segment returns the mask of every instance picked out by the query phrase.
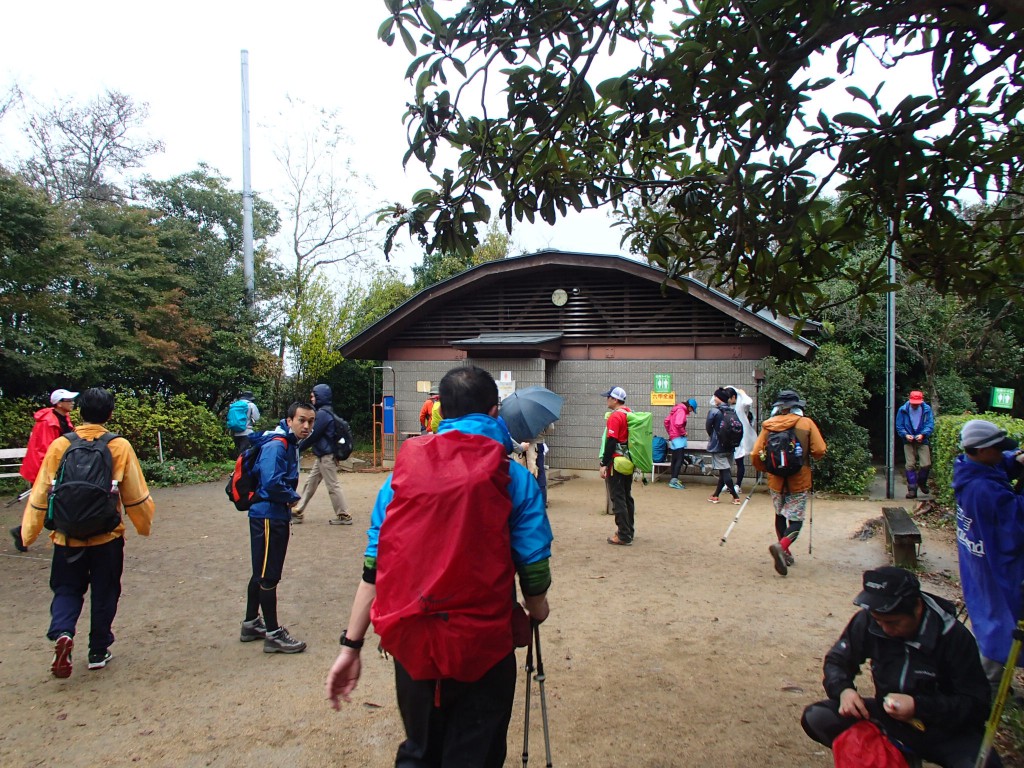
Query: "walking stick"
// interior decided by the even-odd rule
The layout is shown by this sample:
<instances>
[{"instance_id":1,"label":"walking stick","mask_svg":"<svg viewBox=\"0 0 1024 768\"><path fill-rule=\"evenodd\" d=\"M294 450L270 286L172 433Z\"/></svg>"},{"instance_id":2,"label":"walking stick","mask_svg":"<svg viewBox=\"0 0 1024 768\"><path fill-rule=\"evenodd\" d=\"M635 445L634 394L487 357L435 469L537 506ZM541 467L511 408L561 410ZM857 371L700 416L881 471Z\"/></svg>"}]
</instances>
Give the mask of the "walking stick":
<instances>
[{"instance_id":1,"label":"walking stick","mask_svg":"<svg viewBox=\"0 0 1024 768\"><path fill-rule=\"evenodd\" d=\"M6 502L5 507L9 507L28 498L31 493L31 487L17 496Z\"/></svg>"},{"instance_id":2,"label":"walking stick","mask_svg":"<svg viewBox=\"0 0 1024 768\"><path fill-rule=\"evenodd\" d=\"M533 627L533 632L537 655L537 673L535 677L539 685L541 705L543 729L545 742L546 760L546 768L552 768L552 761L550 743L549 727L547 714L545 688L545 677L542 659L539 632L539 623L535 623Z\"/></svg>"},{"instance_id":3,"label":"walking stick","mask_svg":"<svg viewBox=\"0 0 1024 768\"><path fill-rule=\"evenodd\" d=\"M993 706L985 730L978 756L974 768L984 768L988 760L1001 719L1005 704L1011 688L1017 663L1024 640L1024 617L1020 617L1013 632L1013 640ZM1021 586L1022 606L1018 610L1018 617L1024 612L1024 582Z\"/></svg>"},{"instance_id":4,"label":"walking stick","mask_svg":"<svg viewBox=\"0 0 1024 768\"><path fill-rule=\"evenodd\" d=\"M757 487L760 483L762 478L762 474L758 473L755 483L748 495L720 540L720 546L724 546L730 533L737 524L747 504L752 497Z\"/></svg>"},{"instance_id":5,"label":"walking stick","mask_svg":"<svg viewBox=\"0 0 1024 768\"><path fill-rule=\"evenodd\" d=\"M812 556L813 550L813 510L814 490L813 485L810 490L809 503L810 508L809 511L809 521L808 544L808 554Z\"/></svg>"},{"instance_id":6,"label":"walking stick","mask_svg":"<svg viewBox=\"0 0 1024 768\"><path fill-rule=\"evenodd\" d=\"M531 638L528 648L525 667L526 675L525 707L524 724L524 733L522 759L523 768L527 768L528 758L529 725L530 707L530 702L532 682L533 664L533 637L531 634Z\"/></svg>"}]
</instances>

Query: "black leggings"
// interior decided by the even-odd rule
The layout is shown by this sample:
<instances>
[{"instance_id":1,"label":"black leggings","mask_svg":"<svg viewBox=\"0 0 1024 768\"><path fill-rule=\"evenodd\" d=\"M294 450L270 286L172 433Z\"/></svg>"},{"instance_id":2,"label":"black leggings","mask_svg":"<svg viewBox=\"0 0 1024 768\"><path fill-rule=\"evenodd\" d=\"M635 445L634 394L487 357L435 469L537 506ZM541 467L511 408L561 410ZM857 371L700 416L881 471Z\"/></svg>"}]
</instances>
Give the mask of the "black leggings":
<instances>
[{"instance_id":1,"label":"black leggings","mask_svg":"<svg viewBox=\"0 0 1024 768\"><path fill-rule=\"evenodd\" d=\"M730 467L725 469L719 470L719 478L714 495L716 497L718 497L723 488L728 490L730 494L736 498L740 498L735 492L731 469Z\"/></svg>"},{"instance_id":2,"label":"black leggings","mask_svg":"<svg viewBox=\"0 0 1024 768\"><path fill-rule=\"evenodd\" d=\"M796 540L803 525L803 521L797 520L790 521L785 517L781 515L775 515L775 529L779 540L785 537L792 543Z\"/></svg>"},{"instance_id":3,"label":"black leggings","mask_svg":"<svg viewBox=\"0 0 1024 768\"><path fill-rule=\"evenodd\" d=\"M685 453L685 448L680 448L676 449L672 449L671 474L671 479L678 479L684 463Z\"/></svg>"},{"instance_id":4,"label":"black leggings","mask_svg":"<svg viewBox=\"0 0 1024 768\"><path fill-rule=\"evenodd\" d=\"M735 481L737 485L741 485L744 479L745 475L745 465L744 458L740 457L735 460L737 469Z\"/></svg>"}]
</instances>

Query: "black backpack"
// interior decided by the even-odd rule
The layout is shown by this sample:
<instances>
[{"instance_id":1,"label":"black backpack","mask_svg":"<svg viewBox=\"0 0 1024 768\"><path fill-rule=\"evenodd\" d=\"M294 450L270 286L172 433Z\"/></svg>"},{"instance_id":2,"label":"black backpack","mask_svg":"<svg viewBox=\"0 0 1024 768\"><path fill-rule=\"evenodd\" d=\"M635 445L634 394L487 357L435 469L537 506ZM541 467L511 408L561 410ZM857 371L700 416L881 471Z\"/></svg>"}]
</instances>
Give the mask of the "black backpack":
<instances>
[{"instance_id":1,"label":"black backpack","mask_svg":"<svg viewBox=\"0 0 1024 768\"><path fill-rule=\"evenodd\" d=\"M795 430L792 428L777 432L768 432L763 459L767 472L780 477L789 477L799 472L803 465L803 451Z\"/></svg>"},{"instance_id":2,"label":"black backpack","mask_svg":"<svg viewBox=\"0 0 1024 768\"><path fill-rule=\"evenodd\" d=\"M334 420L334 441L335 439L333 454L337 460L342 461L348 459L352 452L354 447L354 439L349 424L342 418L336 414L330 406L325 406L322 408L330 413Z\"/></svg>"},{"instance_id":3,"label":"black backpack","mask_svg":"<svg viewBox=\"0 0 1024 768\"><path fill-rule=\"evenodd\" d=\"M72 431L63 436L71 442L62 457L49 492L48 506L44 524L45 529L59 532L70 538L82 540L115 530L121 522L117 484L113 477L113 460L108 444L120 436L108 431L95 440L84 440Z\"/></svg>"},{"instance_id":4,"label":"black backpack","mask_svg":"<svg viewBox=\"0 0 1024 768\"><path fill-rule=\"evenodd\" d=\"M719 447L722 452L734 450L741 444L744 432L742 422L736 411L731 408L721 408L720 411L722 416L716 431Z\"/></svg>"}]
</instances>

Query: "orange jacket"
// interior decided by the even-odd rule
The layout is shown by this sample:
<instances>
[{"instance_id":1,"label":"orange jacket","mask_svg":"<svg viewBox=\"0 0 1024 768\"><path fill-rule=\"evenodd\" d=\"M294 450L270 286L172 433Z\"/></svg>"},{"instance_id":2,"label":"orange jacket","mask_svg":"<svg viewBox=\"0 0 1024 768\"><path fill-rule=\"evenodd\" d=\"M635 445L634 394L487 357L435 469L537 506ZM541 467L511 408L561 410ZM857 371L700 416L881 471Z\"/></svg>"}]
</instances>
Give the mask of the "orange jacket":
<instances>
[{"instance_id":1,"label":"orange jacket","mask_svg":"<svg viewBox=\"0 0 1024 768\"><path fill-rule=\"evenodd\" d=\"M419 415L419 423L423 429L429 429L433 405L437 401L437 397L431 395L424 403L421 408Z\"/></svg>"},{"instance_id":2,"label":"orange jacket","mask_svg":"<svg viewBox=\"0 0 1024 768\"><path fill-rule=\"evenodd\" d=\"M809 456L815 460L819 460L825 455L827 447L817 426L810 418L789 413L784 413L770 418L763 422L761 431L751 453L751 459L754 466L758 471L766 472L769 488L777 492L801 493L810 490L812 486L812 473L808 460L795 475L785 478L768 473L761 454L765 451L768 433L783 431L793 428L803 448L804 456Z\"/></svg>"}]
</instances>

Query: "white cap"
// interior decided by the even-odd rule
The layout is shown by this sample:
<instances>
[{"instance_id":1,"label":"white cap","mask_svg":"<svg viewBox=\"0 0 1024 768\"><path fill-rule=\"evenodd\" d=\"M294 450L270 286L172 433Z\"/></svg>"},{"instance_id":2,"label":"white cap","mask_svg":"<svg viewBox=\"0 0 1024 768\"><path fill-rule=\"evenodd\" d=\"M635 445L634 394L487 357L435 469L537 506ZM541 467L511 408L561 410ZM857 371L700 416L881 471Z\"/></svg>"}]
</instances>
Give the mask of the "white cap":
<instances>
[{"instance_id":1,"label":"white cap","mask_svg":"<svg viewBox=\"0 0 1024 768\"><path fill-rule=\"evenodd\" d=\"M78 396L79 392L74 392L64 389L57 389L51 393L50 399L53 406L62 400L72 400Z\"/></svg>"},{"instance_id":2,"label":"white cap","mask_svg":"<svg viewBox=\"0 0 1024 768\"><path fill-rule=\"evenodd\" d=\"M627 395L624 389L620 387L613 387L602 396L610 397L623 402L627 399Z\"/></svg>"}]
</instances>

